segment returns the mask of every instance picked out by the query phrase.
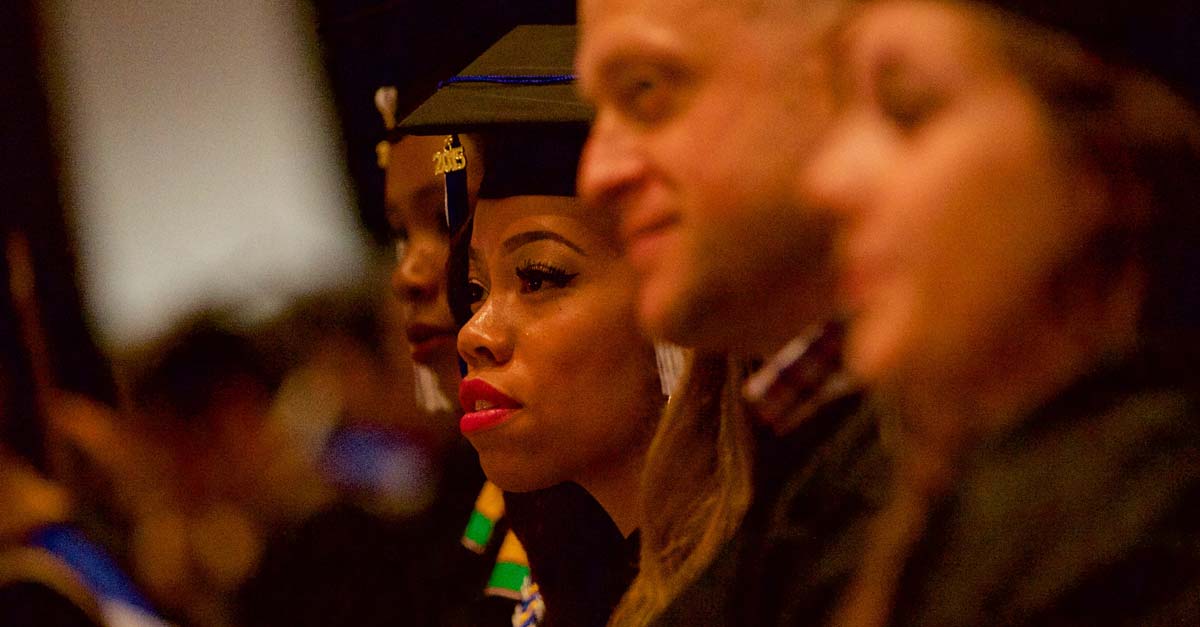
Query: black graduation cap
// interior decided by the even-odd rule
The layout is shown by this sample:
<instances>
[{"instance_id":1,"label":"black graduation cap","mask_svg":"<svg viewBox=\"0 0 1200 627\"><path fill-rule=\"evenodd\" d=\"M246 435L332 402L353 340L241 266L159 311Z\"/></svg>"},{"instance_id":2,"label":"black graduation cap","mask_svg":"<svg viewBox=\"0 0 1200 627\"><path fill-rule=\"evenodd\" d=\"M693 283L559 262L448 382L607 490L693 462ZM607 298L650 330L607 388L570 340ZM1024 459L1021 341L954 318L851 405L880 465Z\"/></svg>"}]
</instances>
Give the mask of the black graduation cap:
<instances>
[{"instance_id":1,"label":"black graduation cap","mask_svg":"<svg viewBox=\"0 0 1200 627\"><path fill-rule=\"evenodd\" d=\"M397 132L410 135L475 134L481 139L484 164L479 195L484 198L500 198L518 195L574 195L578 160L594 110L578 97L573 70L576 36L575 25L525 25L514 28L455 77L442 81L437 92L398 125ZM454 205L452 176L465 171L462 161L447 160L448 205ZM457 139L450 138L447 145L446 155L457 149ZM458 222L452 214L450 220L452 233Z\"/></svg>"},{"instance_id":2,"label":"black graduation cap","mask_svg":"<svg viewBox=\"0 0 1200 627\"><path fill-rule=\"evenodd\" d=\"M593 109L579 98L574 82L573 65L576 41L576 27L572 25L522 25L508 33L456 76L441 82L437 92L400 123L399 130L405 134L428 135L512 130L516 127L586 126L593 117Z\"/></svg>"}]
</instances>

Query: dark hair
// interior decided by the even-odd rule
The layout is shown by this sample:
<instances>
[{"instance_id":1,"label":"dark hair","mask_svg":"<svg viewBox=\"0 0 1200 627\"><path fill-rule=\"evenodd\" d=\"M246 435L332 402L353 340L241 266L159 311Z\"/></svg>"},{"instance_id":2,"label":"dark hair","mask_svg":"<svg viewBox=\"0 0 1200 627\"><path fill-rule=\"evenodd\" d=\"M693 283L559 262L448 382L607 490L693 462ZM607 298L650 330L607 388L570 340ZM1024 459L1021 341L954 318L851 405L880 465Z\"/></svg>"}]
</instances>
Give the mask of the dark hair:
<instances>
[{"instance_id":1,"label":"dark hair","mask_svg":"<svg viewBox=\"0 0 1200 627\"><path fill-rule=\"evenodd\" d=\"M1105 178L1109 220L1093 245L1092 269L1101 271L1092 280L1102 281L1120 265L1133 261L1143 268L1147 289L1141 313L1140 336L1144 347L1162 356L1192 363L1200 356L1200 274L1200 117L1194 104L1186 100L1160 80L1141 71L1105 63L1078 44L1037 25L1010 19L994 19L1001 33L1000 44L1014 69L1042 99L1052 122L1073 157Z\"/></svg>"},{"instance_id":2,"label":"dark hair","mask_svg":"<svg viewBox=\"0 0 1200 627\"><path fill-rule=\"evenodd\" d=\"M162 410L174 419L189 427L202 428L205 413L213 407L221 392L229 385L255 385L268 395L273 394L280 378L276 368L249 338L225 328L213 318L205 315L187 324L164 341L156 359L134 386L134 403L141 408Z\"/></svg>"},{"instance_id":3,"label":"dark hair","mask_svg":"<svg viewBox=\"0 0 1200 627\"><path fill-rule=\"evenodd\" d=\"M471 290L468 284L469 270L469 251L473 228L473 206L470 215L459 230L451 238L446 272L447 282L447 298L456 325L461 329L473 316Z\"/></svg>"}]
</instances>

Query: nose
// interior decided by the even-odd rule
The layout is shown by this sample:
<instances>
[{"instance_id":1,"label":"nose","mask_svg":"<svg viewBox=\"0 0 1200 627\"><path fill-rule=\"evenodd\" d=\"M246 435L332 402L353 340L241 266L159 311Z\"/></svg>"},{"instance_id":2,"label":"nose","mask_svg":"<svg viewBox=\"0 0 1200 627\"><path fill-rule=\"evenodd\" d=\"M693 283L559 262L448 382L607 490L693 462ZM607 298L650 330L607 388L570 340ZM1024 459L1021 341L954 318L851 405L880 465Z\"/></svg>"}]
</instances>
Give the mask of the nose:
<instances>
[{"instance_id":1,"label":"nose","mask_svg":"<svg viewBox=\"0 0 1200 627\"><path fill-rule=\"evenodd\" d=\"M457 347L459 354L466 363L469 371L503 365L511 359L513 352L512 334L501 313L490 301L485 299L481 306L460 330L457 339Z\"/></svg>"},{"instance_id":2,"label":"nose","mask_svg":"<svg viewBox=\"0 0 1200 627\"><path fill-rule=\"evenodd\" d=\"M814 209L828 211L836 218L845 220L866 206L879 183L885 156L883 142L873 138L873 134L855 126L852 122L842 121L831 129L801 172L798 180L799 194L803 202Z\"/></svg>"},{"instance_id":3,"label":"nose","mask_svg":"<svg viewBox=\"0 0 1200 627\"><path fill-rule=\"evenodd\" d=\"M448 252L444 246L436 246L421 242L411 242L404 247L391 276L391 287L394 294L401 302L412 303L426 302L436 300L445 280L445 263Z\"/></svg>"},{"instance_id":4,"label":"nose","mask_svg":"<svg viewBox=\"0 0 1200 627\"><path fill-rule=\"evenodd\" d=\"M602 109L597 115L581 156L578 180L578 191L583 203L593 207L606 207L616 203L621 196L632 188L646 172L646 162L637 147L634 135L614 113Z\"/></svg>"}]
</instances>

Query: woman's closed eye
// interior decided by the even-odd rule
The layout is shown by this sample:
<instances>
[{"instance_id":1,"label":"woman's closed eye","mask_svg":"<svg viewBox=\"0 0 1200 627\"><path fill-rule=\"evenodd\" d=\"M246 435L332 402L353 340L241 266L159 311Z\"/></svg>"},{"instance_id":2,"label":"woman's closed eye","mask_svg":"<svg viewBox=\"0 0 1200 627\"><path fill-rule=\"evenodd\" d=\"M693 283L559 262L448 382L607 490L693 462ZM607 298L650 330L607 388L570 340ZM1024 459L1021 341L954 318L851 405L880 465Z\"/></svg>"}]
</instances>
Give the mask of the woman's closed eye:
<instances>
[{"instance_id":1,"label":"woman's closed eye","mask_svg":"<svg viewBox=\"0 0 1200 627\"><path fill-rule=\"evenodd\" d=\"M889 64L881 69L877 82L877 104L880 111L897 130L906 135L914 133L945 106L947 97L940 89L928 84L928 79L922 79L894 64Z\"/></svg>"},{"instance_id":2,"label":"woman's closed eye","mask_svg":"<svg viewBox=\"0 0 1200 627\"><path fill-rule=\"evenodd\" d=\"M905 134L913 134L939 110L943 103L941 98L931 92L918 93L894 94L882 100L880 104L882 112L897 129Z\"/></svg>"},{"instance_id":3,"label":"woman's closed eye","mask_svg":"<svg viewBox=\"0 0 1200 627\"><path fill-rule=\"evenodd\" d=\"M546 263L530 261L525 261L516 268L516 275L520 282L520 292L524 294L539 292L547 288L565 288L579 275Z\"/></svg>"}]
</instances>

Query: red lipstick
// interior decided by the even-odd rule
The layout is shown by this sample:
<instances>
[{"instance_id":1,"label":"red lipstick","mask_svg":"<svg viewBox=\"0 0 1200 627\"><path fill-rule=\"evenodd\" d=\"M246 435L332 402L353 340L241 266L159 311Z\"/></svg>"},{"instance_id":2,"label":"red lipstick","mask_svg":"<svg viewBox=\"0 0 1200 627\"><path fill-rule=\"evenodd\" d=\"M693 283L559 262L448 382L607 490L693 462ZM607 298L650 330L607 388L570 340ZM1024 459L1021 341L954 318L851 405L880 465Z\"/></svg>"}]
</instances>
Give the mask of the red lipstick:
<instances>
[{"instance_id":1,"label":"red lipstick","mask_svg":"<svg viewBox=\"0 0 1200 627\"><path fill-rule=\"evenodd\" d=\"M522 405L484 381L478 378L465 380L460 384L459 399L465 413L460 420L460 430L465 435L495 427L507 421Z\"/></svg>"}]
</instances>

